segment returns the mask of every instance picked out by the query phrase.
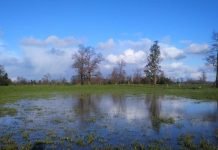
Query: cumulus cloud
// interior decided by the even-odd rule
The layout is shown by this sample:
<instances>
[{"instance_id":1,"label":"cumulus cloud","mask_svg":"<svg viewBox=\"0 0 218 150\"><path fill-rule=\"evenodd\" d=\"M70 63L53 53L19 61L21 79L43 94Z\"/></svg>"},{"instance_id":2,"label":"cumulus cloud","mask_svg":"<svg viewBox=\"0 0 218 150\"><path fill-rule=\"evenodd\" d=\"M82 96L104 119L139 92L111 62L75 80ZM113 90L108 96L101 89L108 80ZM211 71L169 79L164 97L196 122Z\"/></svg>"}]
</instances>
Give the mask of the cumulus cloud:
<instances>
[{"instance_id":1,"label":"cumulus cloud","mask_svg":"<svg viewBox=\"0 0 218 150\"><path fill-rule=\"evenodd\" d=\"M121 60L124 60L126 63L131 64L137 64L143 62L145 58L145 52L143 51L135 51L132 49L129 49L125 50L122 54L118 55L115 55L111 54L106 57L106 61L107 60L111 63L116 63Z\"/></svg>"},{"instance_id":2,"label":"cumulus cloud","mask_svg":"<svg viewBox=\"0 0 218 150\"><path fill-rule=\"evenodd\" d=\"M116 46L116 45L115 41L111 38L109 39L105 42L101 42L97 44L97 49L106 50L113 50Z\"/></svg>"},{"instance_id":3,"label":"cumulus cloud","mask_svg":"<svg viewBox=\"0 0 218 150\"><path fill-rule=\"evenodd\" d=\"M25 61L29 63L32 67L32 71L36 74L41 75L48 73L49 73L56 76L62 74L66 75L66 74L70 69L71 71L72 58L71 60L72 54L74 51L75 53L75 49L64 49L60 50L54 49L38 48L33 47L31 48L25 48L24 46L23 50L24 56Z\"/></svg>"},{"instance_id":4,"label":"cumulus cloud","mask_svg":"<svg viewBox=\"0 0 218 150\"><path fill-rule=\"evenodd\" d=\"M72 61L72 54L77 50L78 44L81 44L81 41L70 37L62 38L55 36L50 36L45 39L25 38L21 43L21 50L19 54L15 54L10 51L4 47L0 47L0 64L4 65L6 70L11 78L16 79L17 76L22 76L28 79L40 79L44 74L49 73L51 74L53 78L58 78L61 76L67 77L69 79L72 74L72 67L71 69ZM2 46L5 43L1 42Z\"/></svg>"},{"instance_id":5,"label":"cumulus cloud","mask_svg":"<svg viewBox=\"0 0 218 150\"><path fill-rule=\"evenodd\" d=\"M44 74L49 73L54 76L65 76L70 77L71 74L72 76L72 67L71 69L72 61L72 54L76 51L79 44L81 44L81 41L73 38L72 37L60 38L56 36L50 36L45 39L44 40L32 38L24 39L22 42L22 50L25 63L26 61L30 65L33 73L39 76L41 76Z\"/></svg>"},{"instance_id":6,"label":"cumulus cloud","mask_svg":"<svg viewBox=\"0 0 218 150\"><path fill-rule=\"evenodd\" d=\"M144 53L148 53L151 46L152 46L153 42L152 40L147 38L142 38L144 39L136 40L137 41L129 40L120 40L116 41L112 39L107 40L109 41L99 43L98 46L99 47L102 49L107 50L111 50L111 53L117 53L117 51L124 51L123 54L110 54L107 56L109 60L110 60L113 62L118 60L122 58L122 59L127 57L126 56L133 55L135 55L131 52L139 51L141 55L143 51L143 55L144 57ZM161 51L161 57L164 59L180 59L185 57L185 54L182 49L180 49L172 45L161 42L162 43L159 43ZM133 59L132 61L130 60L131 63L133 63ZM128 62L130 58L128 57L129 59L127 60ZM132 56L134 57L136 56Z\"/></svg>"},{"instance_id":7,"label":"cumulus cloud","mask_svg":"<svg viewBox=\"0 0 218 150\"><path fill-rule=\"evenodd\" d=\"M21 50L15 53L7 49L4 42L0 39L0 64L4 65L6 70L11 78L15 78L18 76L22 76L28 79L39 79L45 74L50 73L53 79L61 76L69 79L73 73L73 71L71 67L72 63L72 54L78 49L78 45L83 43L80 39L76 39L72 37L67 37L61 38L53 35L43 39L39 39L31 37L23 39L21 43ZM100 68L104 75L110 74L113 67L117 65L115 64L122 59L127 63L125 68L127 73L131 74L134 69L139 68L143 68L146 62L146 58L150 48L154 41L148 38L144 38L137 40L114 40L112 37L105 42L101 42L96 45L97 49L101 49L106 61L101 64ZM209 47L205 44L189 44L189 47L185 51L171 44L162 42L159 43L161 49L162 67L163 70L168 77L183 78L190 78L197 79L201 76L201 71L199 71L199 68L187 65L184 64L184 60L182 60L187 52L200 53Z\"/></svg>"},{"instance_id":8,"label":"cumulus cloud","mask_svg":"<svg viewBox=\"0 0 218 150\"><path fill-rule=\"evenodd\" d=\"M209 45L207 44L203 44L191 43L186 49L188 52L196 54L200 54L208 52L210 49Z\"/></svg>"},{"instance_id":9,"label":"cumulus cloud","mask_svg":"<svg viewBox=\"0 0 218 150\"><path fill-rule=\"evenodd\" d=\"M152 40L147 38L144 38L136 41L130 40L119 40L118 43L120 45L118 45L121 49L125 49L130 48L136 50L145 50L145 51L149 49L153 43L153 42Z\"/></svg>"},{"instance_id":10,"label":"cumulus cloud","mask_svg":"<svg viewBox=\"0 0 218 150\"><path fill-rule=\"evenodd\" d=\"M50 36L49 36L45 39L39 39L31 37L27 38L25 38L22 40L22 44L23 46L38 47L44 47L48 46L61 47L65 47L78 45L83 43L82 40L74 38L75 37L70 37L60 38L56 36L52 35Z\"/></svg>"},{"instance_id":11,"label":"cumulus cloud","mask_svg":"<svg viewBox=\"0 0 218 150\"><path fill-rule=\"evenodd\" d=\"M5 46L1 46L3 47L0 47L0 65L3 65L10 78L15 79L15 76L21 75L25 72L28 67L23 61L20 57L16 56L18 55L16 54L12 51L8 50ZM2 44L4 45L3 41Z\"/></svg>"},{"instance_id":12,"label":"cumulus cloud","mask_svg":"<svg viewBox=\"0 0 218 150\"><path fill-rule=\"evenodd\" d=\"M173 63L163 64L162 63L162 67L164 71L167 76L175 79L184 78L182 79L187 79L191 78L192 79L196 79L196 80L200 78L201 74L201 72L199 68L198 67L196 68L191 67L186 65L182 62L171 62Z\"/></svg>"},{"instance_id":13,"label":"cumulus cloud","mask_svg":"<svg viewBox=\"0 0 218 150\"><path fill-rule=\"evenodd\" d=\"M175 47L176 46L172 46L168 44L160 43L161 55L162 58L165 59L181 59L185 57L185 53L180 49Z\"/></svg>"},{"instance_id":14,"label":"cumulus cloud","mask_svg":"<svg viewBox=\"0 0 218 150\"><path fill-rule=\"evenodd\" d=\"M110 70L116 63L122 59L126 62L128 67L126 67L127 70L131 70L129 68L133 69L136 68L143 68L145 65L147 56L149 52L150 47L152 46L153 42L151 39L147 38L143 38L143 39L132 41L134 40L116 40L118 41L113 40L113 42L109 39L105 44L106 45L111 42L112 43L113 43L113 48L116 47L116 49L115 50L111 49L109 55L108 53L105 57L108 63L105 67L102 68ZM175 61L180 60L185 57L185 54L183 50L172 45L168 43L160 42L159 45L160 45L162 62L169 61ZM107 50L109 50L111 46L107 46ZM172 74L173 73L169 74L172 75Z\"/></svg>"},{"instance_id":15,"label":"cumulus cloud","mask_svg":"<svg viewBox=\"0 0 218 150\"><path fill-rule=\"evenodd\" d=\"M138 40L132 41L134 40L119 40L115 41L115 40L111 38L109 39L105 42L100 42L97 44L97 48L101 49L102 50L108 50L112 51L114 50L118 51L116 50L122 51L126 49L142 50L146 50L150 48L150 47L153 43L153 41L147 38L145 38Z\"/></svg>"}]
</instances>

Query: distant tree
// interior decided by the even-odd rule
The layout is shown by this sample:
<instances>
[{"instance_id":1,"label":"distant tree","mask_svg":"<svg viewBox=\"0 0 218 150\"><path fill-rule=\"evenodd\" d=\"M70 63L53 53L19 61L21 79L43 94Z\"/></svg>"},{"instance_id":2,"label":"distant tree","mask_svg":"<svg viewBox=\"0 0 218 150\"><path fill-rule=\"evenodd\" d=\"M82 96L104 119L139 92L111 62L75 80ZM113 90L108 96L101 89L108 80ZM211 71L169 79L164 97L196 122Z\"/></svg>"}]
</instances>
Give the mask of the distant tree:
<instances>
[{"instance_id":1,"label":"distant tree","mask_svg":"<svg viewBox=\"0 0 218 150\"><path fill-rule=\"evenodd\" d=\"M125 81L125 77L126 71L125 73L124 67L126 66L126 62L124 60L120 60L119 62L118 60L118 68L119 78L118 79L119 83L123 83Z\"/></svg>"},{"instance_id":2,"label":"distant tree","mask_svg":"<svg viewBox=\"0 0 218 150\"><path fill-rule=\"evenodd\" d=\"M5 70L3 66L1 64L0 66L0 85L8 85L12 82L11 81L8 77L8 75Z\"/></svg>"},{"instance_id":3,"label":"distant tree","mask_svg":"<svg viewBox=\"0 0 218 150\"><path fill-rule=\"evenodd\" d=\"M166 77L163 71L161 71L160 75L158 77L157 83L160 84L170 84L174 82L170 79L171 78Z\"/></svg>"},{"instance_id":4,"label":"distant tree","mask_svg":"<svg viewBox=\"0 0 218 150\"><path fill-rule=\"evenodd\" d=\"M133 75L133 83L135 84L139 84L141 82L142 78L142 70L140 69L136 69Z\"/></svg>"},{"instance_id":5,"label":"distant tree","mask_svg":"<svg viewBox=\"0 0 218 150\"><path fill-rule=\"evenodd\" d=\"M18 84L27 84L28 83L27 79L23 78L25 77L18 76L16 82Z\"/></svg>"},{"instance_id":6,"label":"distant tree","mask_svg":"<svg viewBox=\"0 0 218 150\"><path fill-rule=\"evenodd\" d=\"M161 70L159 69L161 68L160 65L160 48L158 44L158 41L155 41L153 45L152 45L150 49L150 53L147 58L147 66L146 64L145 69L144 71L146 75L146 77L150 78L154 85L157 83L157 77Z\"/></svg>"},{"instance_id":7,"label":"distant tree","mask_svg":"<svg viewBox=\"0 0 218 150\"><path fill-rule=\"evenodd\" d=\"M206 73L203 69L201 72L201 75L199 79L201 83L205 83L206 81L206 77L207 79L206 74Z\"/></svg>"},{"instance_id":8,"label":"distant tree","mask_svg":"<svg viewBox=\"0 0 218 150\"><path fill-rule=\"evenodd\" d=\"M5 73L5 70L3 66L1 64L0 67L0 74L2 77Z\"/></svg>"},{"instance_id":9,"label":"distant tree","mask_svg":"<svg viewBox=\"0 0 218 150\"><path fill-rule=\"evenodd\" d=\"M211 65L215 68L216 74L216 79L215 84L216 82L216 88L218 88L218 32L213 32L212 38L213 42L211 46L211 48L209 52L208 53L207 58L206 56L207 64Z\"/></svg>"},{"instance_id":10,"label":"distant tree","mask_svg":"<svg viewBox=\"0 0 218 150\"><path fill-rule=\"evenodd\" d=\"M104 80L100 71L97 71L94 76L92 80L92 83L97 84L102 84Z\"/></svg>"},{"instance_id":11,"label":"distant tree","mask_svg":"<svg viewBox=\"0 0 218 150\"><path fill-rule=\"evenodd\" d=\"M83 85L86 80L87 80L90 85L91 81L92 76L96 70L97 70L100 63L103 59L102 55L100 54L96 54L93 48L92 47L88 47L80 46L78 52L74 53L72 58L74 62L73 63L72 67L77 70L77 74L80 80L80 84Z\"/></svg>"},{"instance_id":12,"label":"distant tree","mask_svg":"<svg viewBox=\"0 0 218 150\"><path fill-rule=\"evenodd\" d=\"M78 79L77 76L72 76L70 80L71 84L77 84L78 83Z\"/></svg>"},{"instance_id":13,"label":"distant tree","mask_svg":"<svg viewBox=\"0 0 218 150\"><path fill-rule=\"evenodd\" d=\"M62 85L63 84L67 84L67 81L65 77L64 77L60 79Z\"/></svg>"},{"instance_id":14,"label":"distant tree","mask_svg":"<svg viewBox=\"0 0 218 150\"><path fill-rule=\"evenodd\" d=\"M119 81L119 76L118 69L114 67L111 74L111 82L117 84Z\"/></svg>"},{"instance_id":15,"label":"distant tree","mask_svg":"<svg viewBox=\"0 0 218 150\"><path fill-rule=\"evenodd\" d=\"M129 75L125 77L125 82L123 83L128 83L129 84L133 83L133 80L131 75Z\"/></svg>"},{"instance_id":16,"label":"distant tree","mask_svg":"<svg viewBox=\"0 0 218 150\"><path fill-rule=\"evenodd\" d=\"M111 81L116 84L124 83L125 79L125 72L124 68L126 64L124 60L121 60L117 62L117 67L113 68L113 70L111 74Z\"/></svg>"},{"instance_id":17,"label":"distant tree","mask_svg":"<svg viewBox=\"0 0 218 150\"><path fill-rule=\"evenodd\" d=\"M43 74L42 81L44 84L48 84L49 83L51 79L51 75L48 73L44 75Z\"/></svg>"}]
</instances>

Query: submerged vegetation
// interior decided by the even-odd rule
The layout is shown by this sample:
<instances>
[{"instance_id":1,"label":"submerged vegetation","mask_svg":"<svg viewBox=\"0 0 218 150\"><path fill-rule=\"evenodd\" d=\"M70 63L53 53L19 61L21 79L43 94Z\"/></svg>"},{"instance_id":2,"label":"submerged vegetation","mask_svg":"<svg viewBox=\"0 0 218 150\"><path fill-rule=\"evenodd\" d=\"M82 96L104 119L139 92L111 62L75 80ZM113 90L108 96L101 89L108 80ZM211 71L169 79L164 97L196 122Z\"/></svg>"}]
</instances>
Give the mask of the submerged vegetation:
<instances>
[{"instance_id":1,"label":"submerged vegetation","mask_svg":"<svg viewBox=\"0 0 218 150\"><path fill-rule=\"evenodd\" d=\"M0 137L1 142L0 149L8 150L15 149L21 149L25 150L36 149L48 149L65 148L71 149L78 148L87 148L96 149L115 150L113 149L120 150L126 149L141 150L169 150L173 149L172 145L169 144L169 142L163 139L149 141L146 145L138 141L135 141L131 144L128 146L120 145L102 144L104 145L94 144L95 137L92 133L85 138L79 138L74 141L71 138L67 137L62 137L64 138L57 137L58 140L59 138L59 142L55 142L48 138L48 137L43 140L28 141L26 140L23 144L19 143L17 143L13 140L11 139L9 135L7 136ZM218 148L218 147L204 138L201 139L199 143L194 142L194 136L188 133L186 134L180 135L178 139L177 138L178 145L177 149L196 150L217 150ZM63 138L64 140L66 142L63 142Z\"/></svg>"},{"instance_id":2,"label":"submerged vegetation","mask_svg":"<svg viewBox=\"0 0 218 150\"><path fill-rule=\"evenodd\" d=\"M17 112L15 108L1 107L0 108L0 117L2 117L6 115L12 116L16 115Z\"/></svg>"},{"instance_id":3,"label":"submerged vegetation","mask_svg":"<svg viewBox=\"0 0 218 150\"><path fill-rule=\"evenodd\" d=\"M197 144L194 142L195 138L195 136L188 133L186 134L180 135L178 139L178 142L181 147L181 149L186 149L195 150L199 149L200 150L217 150L218 148L217 146L211 143L207 140L204 138L201 139L199 143L200 144Z\"/></svg>"},{"instance_id":4,"label":"submerged vegetation","mask_svg":"<svg viewBox=\"0 0 218 150\"><path fill-rule=\"evenodd\" d=\"M194 136L190 134L183 134L185 135L180 135L178 139L178 141L179 145L181 145L184 149L187 148L185 149L195 150L197 148L194 142Z\"/></svg>"},{"instance_id":5,"label":"submerged vegetation","mask_svg":"<svg viewBox=\"0 0 218 150\"><path fill-rule=\"evenodd\" d=\"M143 95L142 88L153 89L151 87L123 85L123 91L118 89L121 85L118 86L93 86L96 87L104 87L104 89L98 89L100 91L107 89L106 95L91 94L85 93L81 94L75 92L85 90L85 86L79 88L63 86L62 95L58 95L50 98L29 100L29 99L18 101L14 103L3 105L13 109L17 109L15 116L6 116L0 117L0 149L91 149L146 149L150 150L185 149L206 149L217 150L217 145L215 141L217 140L217 129L215 126L218 120L211 120L199 122L194 126L191 125L197 120L200 121L206 117L217 117L217 103L213 101L206 102L191 100L187 101L173 96L166 96L151 94ZM211 124L212 128L207 128L208 132L199 136L198 131L188 132L195 128L200 128L206 124ZM55 87L51 90L47 87L40 87L51 94L60 87ZM205 109L199 109L198 115L194 112L189 111L200 106ZM174 105L193 106L191 107L180 107L180 110L175 109ZM123 94L130 88L133 93ZM33 90L31 86L26 86L25 90ZM108 91L114 91L114 94L107 94ZM73 93L67 96L64 91L68 91L66 94ZM189 115L183 112L190 112ZM141 89L140 93L136 93ZM164 87L157 87L162 89ZM33 87L38 89L39 87Z\"/></svg>"},{"instance_id":6,"label":"submerged vegetation","mask_svg":"<svg viewBox=\"0 0 218 150\"><path fill-rule=\"evenodd\" d=\"M174 118L171 117L167 118L163 118L155 116L153 118L152 116L152 121L156 123L157 124L162 124L160 123L165 124L174 124L175 122Z\"/></svg>"}]
</instances>

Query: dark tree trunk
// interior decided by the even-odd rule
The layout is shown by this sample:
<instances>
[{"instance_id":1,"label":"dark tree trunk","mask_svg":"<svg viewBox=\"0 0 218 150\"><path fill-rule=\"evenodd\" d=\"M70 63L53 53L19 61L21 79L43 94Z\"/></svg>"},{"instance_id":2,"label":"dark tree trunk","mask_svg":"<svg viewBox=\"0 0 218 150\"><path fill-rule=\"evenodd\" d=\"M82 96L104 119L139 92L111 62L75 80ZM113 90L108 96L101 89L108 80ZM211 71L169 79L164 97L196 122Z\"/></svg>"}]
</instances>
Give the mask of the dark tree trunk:
<instances>
[{"instance_id":1,"label":"dark tree trunk","mask_svg":"<svg viewBox=\"0 0 218 150\"><path fill-rule=\"evenodd\" d=\"M82 86L84 83L83 79L83 75L80 75L80 82Z\"/></svg>"},{"instance_id":2,"label":"dark tree trunk","mask_svg":"<svg viewBox=\"0 0 218 150\"><path fill-rule=\"evenodd\" d=\"M218 88L218 50L217 52L217 56L216 60L217 58L216 63L216 88Z\"/></svg>"}]
</instances>

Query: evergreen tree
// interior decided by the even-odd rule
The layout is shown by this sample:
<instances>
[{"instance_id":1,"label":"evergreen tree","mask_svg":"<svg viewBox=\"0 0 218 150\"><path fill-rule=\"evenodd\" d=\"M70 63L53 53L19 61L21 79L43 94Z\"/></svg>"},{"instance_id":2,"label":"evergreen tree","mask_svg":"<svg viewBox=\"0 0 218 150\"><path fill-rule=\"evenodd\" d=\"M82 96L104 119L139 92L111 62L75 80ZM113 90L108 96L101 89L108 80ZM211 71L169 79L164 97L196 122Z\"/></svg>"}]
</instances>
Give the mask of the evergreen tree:
<instances>
[{"instance_id":1,"label":"evergreen tree","mask_svg":"<svg viewBox=\"0 0 218 150\"><path fill-rule=\"evenodd\" d=\"M12 82L11 81L8 77L8 75L5 71L4 67L1 65L0 66L0 85L8 85Z\"/></svg>"},{"instance_id":2,"label":"evergreen tree","mask_svg":"<svg viewBox=\"0 0 218 150\"><path fill-rule=\"evenodd\" d=\"M150 78L150 79L154 85L157 83L157 77L160 72L161 72L160 67L161 69L160 64L160 48L158 44L158 41L154 41L154 43L151 47L150 49L150 53L147 58L147 66L146 64L145 69L144 71L146 75L146 77Z\"/></svg>"},{"instance_id":3,"label":"evergreen tree","mask_svg":"<svg viewBox=\"0 0 218 150\"><path fill-rule=\"evenodd\" d=\"M214 66L216 74L216 86L218 89L218 32L213 32L213 36L212 37L213 43L212 43L210 51L208 52L207 59L207 63L213 66Z\"/></svg>"}]
</instances>

